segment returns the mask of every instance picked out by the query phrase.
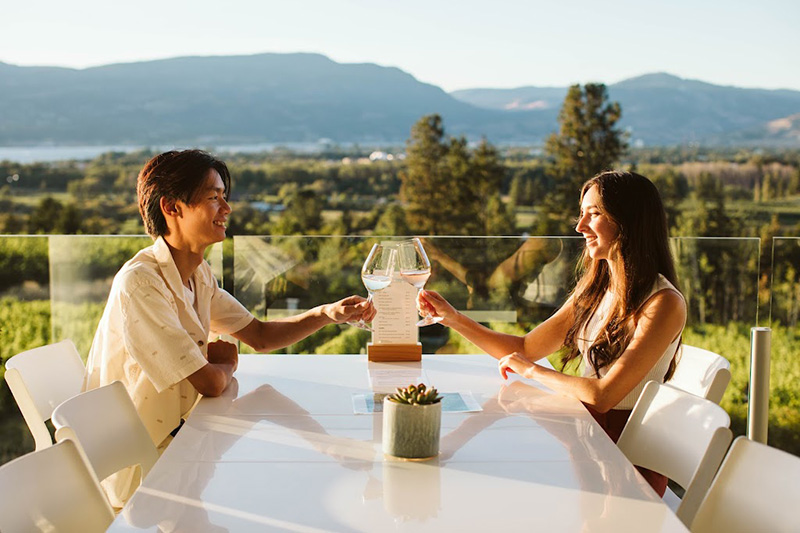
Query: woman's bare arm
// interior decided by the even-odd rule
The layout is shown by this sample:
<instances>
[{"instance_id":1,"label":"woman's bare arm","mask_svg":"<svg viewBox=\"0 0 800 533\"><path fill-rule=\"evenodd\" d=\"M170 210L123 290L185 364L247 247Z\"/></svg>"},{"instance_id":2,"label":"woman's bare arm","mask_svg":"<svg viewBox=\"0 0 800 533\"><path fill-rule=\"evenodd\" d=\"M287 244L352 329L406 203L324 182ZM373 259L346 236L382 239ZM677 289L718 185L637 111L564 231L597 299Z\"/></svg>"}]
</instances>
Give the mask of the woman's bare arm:
<instances>
[{"instance_id":1,"label":"woman's bare arm","mask_svg":"<svg viewBox=\"0 0 800 533\"><path fill-rule=\"evenodd\" d=\"M429 311L432 315L443 317L442 324L454 329L468 340L497 359L514 352L523 353L528 360L533 361L540 359L558 350L563 344L565 337L573 318L571 299L553 315L524 336L520 336L494 331L478 323L457 311L440 295L433 291L422 291L419 297L420 308L423 313Z\"/></svg>"},{"instance_id":2,"label":"woman's bare arm","mask_svg":"<svg viewBox=\"0 0 800 533\"><path fill-rule=\"evenodd\" d=\"M530 379L534 379L558 392L575 397L601 412L606 412L615 406L641 382L662 356L671 342L680 334L685 323L686 313L684 301L678 293L672 290L664 290L657 293L644 304L638 319L632 339L628 347L603 377L597 378L569 376L534 364L523 353L515 353L501 359L499 364L501 373L505 379L509 370Z\"/></svg>"}]
</instances>

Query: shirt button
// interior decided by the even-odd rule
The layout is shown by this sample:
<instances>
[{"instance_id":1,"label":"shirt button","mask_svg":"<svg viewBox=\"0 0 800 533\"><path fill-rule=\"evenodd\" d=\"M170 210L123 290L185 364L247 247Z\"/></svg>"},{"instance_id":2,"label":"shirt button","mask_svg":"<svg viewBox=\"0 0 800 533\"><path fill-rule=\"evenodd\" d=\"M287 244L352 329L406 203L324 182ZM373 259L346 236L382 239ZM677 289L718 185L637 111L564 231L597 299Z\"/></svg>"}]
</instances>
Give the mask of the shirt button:
<instances>
[{"instance_id":1,"label":"shirt button","mask_svg":"<svg viewBox=\"0 0 800 533\"><path fill-rule=\"evenodd\" d=\"M198 346L202 346L204 345L204 341L201 340L197 342Z\"/></svg>"}]
</instances>

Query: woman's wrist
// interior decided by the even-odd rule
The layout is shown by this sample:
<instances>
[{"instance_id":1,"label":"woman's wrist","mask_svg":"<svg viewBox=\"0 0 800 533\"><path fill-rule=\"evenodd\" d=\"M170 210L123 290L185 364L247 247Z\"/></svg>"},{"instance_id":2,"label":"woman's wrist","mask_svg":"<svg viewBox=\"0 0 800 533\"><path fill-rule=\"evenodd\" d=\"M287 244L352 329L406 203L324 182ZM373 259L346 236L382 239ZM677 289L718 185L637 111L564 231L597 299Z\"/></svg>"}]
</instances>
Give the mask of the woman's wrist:
<instances>
[{"instance_id":1,"label":"woman's wrist","mask_svg":"<svg viewBox=\"0 0 800 533\"><path fill-rule=\"evenodd\" d=\"M458 330L461 324L461 319L465 317L458 311L454 309L453 313L442 319L441 324L447 327Z\"/></svg>"},{"instance_id":2,"label":"woman's wrist","mask_svg":"<svg viewBox=\"0 0 800 533\"><path fill-rule=\"evenodd\" d=\"M528 379L535 380L536 378L538 364L537 366L536 363L531 363L531 366L530 366L524 371L523 376Z\"/></svg>"},{"instance_id":3,"label":"woman's wrist","mask_svg":"<svg viewBox=\"0 0 800 533\"><path fill-rule=\"evenodd\" d=\"M531 365L526 372L528 378L539 381L546 376L548 372L553 372L545 367L536 363L537 362L531 362Z\"/></svg>"}]
</instances>

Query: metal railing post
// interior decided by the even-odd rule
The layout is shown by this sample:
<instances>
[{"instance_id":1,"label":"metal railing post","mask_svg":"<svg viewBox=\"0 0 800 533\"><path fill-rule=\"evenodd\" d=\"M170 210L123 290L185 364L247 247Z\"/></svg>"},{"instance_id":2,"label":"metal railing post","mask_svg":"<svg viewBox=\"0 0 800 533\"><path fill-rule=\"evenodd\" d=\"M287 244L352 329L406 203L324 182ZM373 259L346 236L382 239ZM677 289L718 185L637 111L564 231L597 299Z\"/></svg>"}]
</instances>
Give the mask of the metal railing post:
<instances>
[{"instance_id":1,"label":"metal railing post","mask_svg":"<svg viewBox=\"0 0 800 533\"><path fill-rule=\"evenodd\" d=\"M752 440L765 444L767 443L770 388L771 329L766 327L752 327L751 332L751 351L749 391L747 437Z\"/></svg>"}]
</instances>

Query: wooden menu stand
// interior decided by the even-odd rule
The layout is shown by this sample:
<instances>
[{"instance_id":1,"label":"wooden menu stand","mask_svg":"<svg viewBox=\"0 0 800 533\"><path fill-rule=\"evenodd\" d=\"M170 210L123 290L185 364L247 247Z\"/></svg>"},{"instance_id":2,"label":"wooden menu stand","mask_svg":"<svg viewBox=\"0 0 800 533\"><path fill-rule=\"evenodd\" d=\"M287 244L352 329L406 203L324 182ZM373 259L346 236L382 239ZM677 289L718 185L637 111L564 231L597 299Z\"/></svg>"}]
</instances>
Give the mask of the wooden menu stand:
<instances>
[{"instance_id":1,"label":"wooden menu stand","mask_svg":"<svg viewBox=\"0 0 800 533\"><path fill-rule=\"evenodd\" d=\"M368 360L374 362L408 362L421 361L422 349L421 343L411 344L374 344L370 342L367 345Z\"/></svg>"}]
</instances>

